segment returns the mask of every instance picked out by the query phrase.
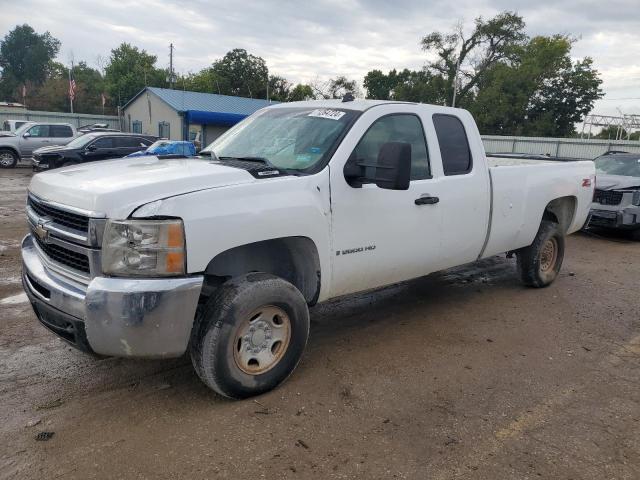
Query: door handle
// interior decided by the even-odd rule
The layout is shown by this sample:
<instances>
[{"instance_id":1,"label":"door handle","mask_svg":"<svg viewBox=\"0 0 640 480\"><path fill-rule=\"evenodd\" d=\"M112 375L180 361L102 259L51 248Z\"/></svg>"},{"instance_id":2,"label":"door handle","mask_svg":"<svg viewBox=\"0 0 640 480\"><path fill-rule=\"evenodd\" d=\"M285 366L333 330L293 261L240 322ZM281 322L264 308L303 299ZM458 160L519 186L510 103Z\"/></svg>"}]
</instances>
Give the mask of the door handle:
<instances>
[{"instance_id":1,"label":"door handle","mask_svg":"<svg viewBox=\"0 0 640 480\"><path fill-rule=\"evenodd\" d=\"M439 202L439 198L437 197L430 196L426 195L428 196L422 196L416 199L414 203L417 205L429 205L436 204Z\"/></svg>"}]
</instances>

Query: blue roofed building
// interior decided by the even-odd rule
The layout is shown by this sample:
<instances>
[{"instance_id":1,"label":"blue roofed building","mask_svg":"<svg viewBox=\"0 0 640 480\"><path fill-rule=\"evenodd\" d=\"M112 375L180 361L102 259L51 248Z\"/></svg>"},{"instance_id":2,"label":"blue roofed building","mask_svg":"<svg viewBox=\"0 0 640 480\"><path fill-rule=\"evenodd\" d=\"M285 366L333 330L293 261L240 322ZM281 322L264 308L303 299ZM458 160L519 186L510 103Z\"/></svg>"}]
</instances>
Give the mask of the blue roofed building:
<instances>
[{"instance_id":1,"label":"blue roofed building","mask_svg":"<svg viewBox=\"0 0 640 480\"><path fill-rule=\"evenodd\" d=\"M146 87L125 104L122 110L124 128L131 132L153 135L174 140L190 140L199 142L203 147L210 143L231 126L260 109L274 103L263 99L257 99L152 87Z\"/></svg>"}]
</instances>

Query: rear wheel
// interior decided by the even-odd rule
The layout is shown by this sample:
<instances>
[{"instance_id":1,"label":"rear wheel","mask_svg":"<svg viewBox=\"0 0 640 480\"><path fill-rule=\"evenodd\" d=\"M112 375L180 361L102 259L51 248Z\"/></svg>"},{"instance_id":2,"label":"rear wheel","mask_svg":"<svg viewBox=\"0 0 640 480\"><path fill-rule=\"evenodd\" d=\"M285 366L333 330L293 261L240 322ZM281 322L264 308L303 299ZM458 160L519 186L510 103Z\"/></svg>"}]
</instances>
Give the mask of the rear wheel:
<instances>
[{"instance_id":1,"label":"rear wheel","mask_svg":"<svg viewBox=\"0 0 640 480\"><path fill-rule=\"evenodd\" d=\"M221 395L232 398L244 398L269 391L285 380L295 369L305 348L309 332L309 314L305 298L292 284L278 277L263 273L250 273L230 280L219 287L217 292L209 299L197 316L192 335L191 346L191 359L197 373L205 384Z\"/></svg>"},{"instance_id":2,"label":"rear wheel","mask_svg":"<svg viewBox=\"0 0 640 480\"><path fill-rule=\"evenodd\" d=\"M0 149L0 168L14 168L18 161L18 157L13 151L6 149Z\"/></svg>"},{"instance_id":3,"label":"rear wheel","mask_svg":"<svg viewBox=\"0 0 640 480\"><path fill-rule=\"evenodd\" d=\"M547 286L555 280L561 267L564 255L565 239L563 234L558 224L552 221L543 220L541 224L538 232L532 244L517 251L517 265L522 281L525 285L538 288Z\"/></svg>"}]
</instances>

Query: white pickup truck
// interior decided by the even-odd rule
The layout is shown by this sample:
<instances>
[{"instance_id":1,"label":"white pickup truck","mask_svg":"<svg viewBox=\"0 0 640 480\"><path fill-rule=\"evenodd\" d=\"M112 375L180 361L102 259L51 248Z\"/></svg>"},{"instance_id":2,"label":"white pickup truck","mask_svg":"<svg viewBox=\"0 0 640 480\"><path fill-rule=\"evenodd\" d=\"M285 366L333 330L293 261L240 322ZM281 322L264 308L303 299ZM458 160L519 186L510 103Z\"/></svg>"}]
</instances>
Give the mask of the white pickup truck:
<instances>
[{"instance_id":1,"label":"white pickup truck","mask_svg":"<svg viewBox=\"0 0 640 480\"><path fill-rule=\"evenodd\" d=\"M289 376L301 358L309 332L309 306L335 297L402 281L505 252L515 252L521 278L526 285L543 288L556 278L563 258L565 236L583 227L593 198L594 162L553 162L487 158L473 118L464 110L414 103L338 100L279 104L261 110L232 128L195 158L145 157L78 165L35 175L29 187L27 211L31 232L22 243L23 285L41 322L64 339L82 349L102 355L130 357L178 357L188 351L199 376L210 388L227 397L242 398L270 390Z\"/></svg>"}]
</instances>

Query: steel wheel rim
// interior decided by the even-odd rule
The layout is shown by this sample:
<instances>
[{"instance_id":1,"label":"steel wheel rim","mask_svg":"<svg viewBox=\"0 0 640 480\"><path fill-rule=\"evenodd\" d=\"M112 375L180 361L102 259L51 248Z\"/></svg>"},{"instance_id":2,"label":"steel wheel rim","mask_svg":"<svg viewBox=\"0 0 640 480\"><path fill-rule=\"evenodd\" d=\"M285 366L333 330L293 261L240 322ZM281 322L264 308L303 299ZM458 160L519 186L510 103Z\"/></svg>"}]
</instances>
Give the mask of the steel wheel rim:
<instances>
[{"instance_id":1,"label":"steel wheel rim","mask_svg":"<svg viewBox=\"0 0 640 480\"><path fill-rule=\"evenodd\" d=\"M558 243L556 238L552 237L547 240L543 245L540 257L540 269L542 272L546 272L554 268L557 260L558 252Z\"/></svg>"},{"instance_id":2,"label":"steel wheel rim","mask_svg":"<svg viewBox=\"0 0 640 480\"><path fill-rule=\"evenodd\" d=\"M270 370L278 364L286 352L291 339L291 322L287 313L279 307L271 305L265 305L255 310L245 318L236 333L233 345L234 360L238 368L249 375L257 375L262 374Z\"/></svg>"},{"instance_id":3,"label":"steel wheel rim","mask_svg":"<svg viewBox=\"0 0 640 480\"><path fill-rule=\"evenodd\" d=\"M13 164L14 159L12 155L8 153L4 152L6 153L0 153L0 165L5 166L9 166Z\"/></svg>"}]
</instances>

